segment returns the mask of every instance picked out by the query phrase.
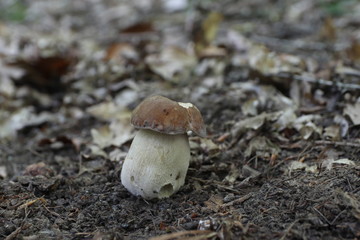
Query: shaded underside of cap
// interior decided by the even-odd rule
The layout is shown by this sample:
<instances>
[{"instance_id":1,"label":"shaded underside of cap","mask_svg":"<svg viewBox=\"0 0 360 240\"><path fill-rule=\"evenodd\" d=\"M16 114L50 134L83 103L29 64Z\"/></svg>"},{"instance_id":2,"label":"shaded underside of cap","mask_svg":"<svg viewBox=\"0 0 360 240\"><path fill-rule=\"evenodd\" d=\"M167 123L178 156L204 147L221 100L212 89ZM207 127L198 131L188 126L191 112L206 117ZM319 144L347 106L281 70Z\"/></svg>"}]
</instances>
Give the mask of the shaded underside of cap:
<instances>
[{"instance_id":1,"label":"shaded underside of cap","mask_svg":"<svg viewBox=\"0 0 360 240\"><path fill-rule=\"evenodd\" d=\"M193 104L186 104L186 108L177 102L164 97L163 96L155 95L146 99L137 106L132 113L131 123L137 128L154 130L155 131L168 134L183 134L189 131L192 131L202 137L206 137L206 129L200 112Z\"/></svg>"}]
</instances>

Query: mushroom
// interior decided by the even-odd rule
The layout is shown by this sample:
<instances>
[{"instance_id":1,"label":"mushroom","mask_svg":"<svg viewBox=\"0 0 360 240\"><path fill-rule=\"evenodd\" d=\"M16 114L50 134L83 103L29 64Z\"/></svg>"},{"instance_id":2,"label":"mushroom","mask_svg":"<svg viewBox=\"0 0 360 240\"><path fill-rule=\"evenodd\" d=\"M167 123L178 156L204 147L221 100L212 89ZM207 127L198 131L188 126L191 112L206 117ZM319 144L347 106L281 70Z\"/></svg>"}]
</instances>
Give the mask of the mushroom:
<instances>
[{"instance_id":1,"label":"mushroom","mask_svg":"<svg viewBox=\"0 0 360 240\"><path fill-rule=\"evenodd\" d=\"M125 188L134 195L139 195L146 199L160 198L166 198L177 192L184 183L190 160L190 149L188 139L187 132L191 131L202 137L206 137L206 131L200 111L191 103L176 102L165 97L156 95L146 99L137 106L132 113L131 122L134 127L140 129L134 138L124 162L121 173L121 181Z\"/></svg>"}]
</instances>

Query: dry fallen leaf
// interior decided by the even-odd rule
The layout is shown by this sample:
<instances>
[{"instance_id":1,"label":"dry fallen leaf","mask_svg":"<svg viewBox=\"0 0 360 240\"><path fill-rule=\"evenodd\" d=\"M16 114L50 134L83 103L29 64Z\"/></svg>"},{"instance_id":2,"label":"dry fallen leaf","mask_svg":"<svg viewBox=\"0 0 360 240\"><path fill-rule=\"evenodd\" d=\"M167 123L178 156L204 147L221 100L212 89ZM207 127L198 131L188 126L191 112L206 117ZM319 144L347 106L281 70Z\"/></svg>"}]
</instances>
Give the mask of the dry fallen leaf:
<instances>
[{"instance_id":1,"label":"dry fallen leaf","mask_svg":"<svg viewBox=\"0 0 360 240\"><path fill-rule=\"evenodd\" d=\"M221 207L223 203L223 198L219 195L211 195L211 197L206 201L204 203L207 207L208 208L215 212L217 212Z\"/></svg>"},{"instance_id":2,"label":"dry fallen leaf","mask_svg":"<svg viewBox=\"0 0 360 240\"><path fill-rule=\"evenodd\" d=\"M91 134L93 138L94 143L101 147L101 148L105 148L109 146L120 146L133 138L135 134L133 130L133 128L128 121L113 121L109 124L111 125L106 125L96 129L91 129Z\"/></svg>"},{"instance_id":3,"label":"dry fallen leaf","mask_svg":"<svg viewBox=\"0 0 360 240\"><path fill-rule=\"evenodd\" d=\"M11 137L15 136L17 131L22 129L27 126L32 126L39 125L46 122L54 122L60 118L55 115L47 112L43 112L38 114L35 113L35 109L32 107L25 107L11 113L5 112L0 112L0 138Z\"/></svg>"},{"instance_id":4,"label":"dry fallen leaf","mask_svg":"<svg viewBox=\"0 0 360 240\"><path fill-rule=\"evenodd\" d=\"M121 33L132 34L137 34L150 32L154 31L154 28L152 23L150 22L139 22L133 25L129 26L121 31Z\"/></svg>"},{"instance_id":5,"label":"dry fallen leaf","mask_svg":"<svg viewBox=\"0 0 360 240\"><path fill-rule=\"evenodd\" d=\"M260 157L270 157L271 154L278 154L281 150L278 145L272 142L267 138L263 136L257 136L250 141L247 148L244 153L244 156L247 157L251 156L253 154Z\"/></svg>"},{"instance_id":6,"label":"dry fallen leaf","mask_svg":"<svg viewBox=\"0 0 360 240\"><path fill-rule=\"evenodd\" d=\"M354 125L360 125L360 102L355 103L357 104L350 104L346 105L346 106L344 110L344 115L345 115L349 116Z\"/></svg>"},{"instance_id":7,"label":"dry fallen leaf","mask_svg":"<svg viewBox=\"0 0 360 240\"><path fill-rule=\"evenodd\" d=\"M169 46L162 49L159 54L152 54L147 56L145 60L146 63L153 72L157 74L164 79L169 81L178 83L181 82L188 82L189 80L190 74L196 64L196 60L195 56L191 54L180 48L174 47Z\"/></svg>"},{"instance_id":8,"label":"dry fallen leaf","mask_svg":"<svg viewBox=\"0 0 360 240\"><path fill-rule=\"evenodd\" d=\"M231 131L231 132L233 136L237 136L248 130L257 130L267 121L274 121L278 119L281 115L283 111L277 111L279 112L267 113L264 112L257 116L249 118L247 118L236 123L233 127Z\"/></svg>"},{"instance_id":9,"label":"dry fallen leaf","mask_svg":"<svg viewBox=\"0 0 360 240\"><path fill-rule=\"evenodd\" d=\"M297 118L296 114L295 113L295 109L290 108L286 108L288 109L285 109L273 125L273 127L279 131L280 131L286 128L291 128L296 120Z\"/></svg>"},{"instance_id":10,"label":"dry fallen leaf","mask_svg":"<svg viewBox=\"0 0 360 240\"><path fill-rule=\"evenodd\" d=\"M259 99L255 97L251 98L246 101L241 105L241 109L244 114L245 115L250 116L254 116L258 114L258 110L260 103Z\"/></svg>"},{"instance_id":11,"label":"dry fallen leaf","mask_svg":"<svg viewBox=\"0 0 360 240\"><path fill-rule=\"evenodd\" d=\"M214 143L211 139L207 138L200 138L200 147L204 150L206 150L204 151L210 154L208 155L212 155L218 152L220 149L218 145Z\"/></svg>"},{"instance_id":12,"label":"dry fallen leaf","mask_svg":"<svg viewBox=\"0 0 360 240\"><path fill-rule=\"evenodd\" d=\"M115 161L118 162L122 159L126 159L125 158L127 154L128 153L120 150L121 149L115 148L114 150L109 153L109 158L111 161Z\"/></svg>"},{"instance_id":13,"label":"dry fallen leaf","mask_svg":"<svg viewBox=\"0 0 360 240\"><path fill-rule=\"evenodd\" d=\"M91 129L91 135L93 139L93 142L99 146L100 148L104 148L110 146L111 146L114 136L112 132L110 130L108 125L106 125L96 129Z\"/></svg>"},{"instance_id":14,"label":"dry fallen leaf","mask_svg":"<svg viewBox=\"0 0 360 240\"><path fill-rule=\"evenodd\" d=\"M347 53L350 59L354 61L358 64L360 64L360 41L356 40L353 40L351 46L347 49Z\"/></svg>"},{"instance_id":15,"label":"dry fallen leaf","mask_svg":"<svg viewBox=\"0 0 360 240\"><path fill-rule=\"evenodd\" d=\"M194 29L195 33L194 34L195 51L197 55L197 56L201 56L204 49L205 49L210 46L216 36L216 35L218 31L219 25L223 18L221 14L216 12L211 12L201 24L200 29Z\"/></svg>"},{"instance_id":16,"label":"dry fallen leaf","mask_svg":"<svg viewBox=\"0 0 360 240\"><path fill-rule=\"evenodd\" d=\"M316 164L310 164L298 161L291 161L287 167L288 168L284 171L291 175L292 171L297 170L305 170L306 172L313 173L317 173L319 170Z\"/></svg>"},{"instance_id":17,"label":"dry fallen leaf","mask_svg":"<svg viewBox=\"0 0 360 240\"><path fill-rule=\"evenodd\" d=\"M324 131L323 137L327 140L335 141L339 141L341 140L340 127L341 126L336 125L332 125L325 128Z\"/></svg>"},{"instance_id":18,"label":"dry fallen leaf","mask_svg":"<svg viewBox=\"0 0 360 240\"><path fill-rule=\"evenodd\" d=\"M356 166L355 162L347 158L343 158L337 159L336 160L332 158L328 158L322 162L322 167L327 168L325 169L330 170L332 169L334 164L346 165L351 166Z\"/></svg>"},{"instance_id":19,"label":"dry fallen leaf","mask_svg":"<svg viewBox=\"0 0 360 240\"><path fill-rule=\"evenodd\" d=\"M115 43L111 45L107 48L106 55L104 58L105 61L110 61L110 60L114 61L119 64L123 64L128 60L138 60L139 56L138 53L134 47L128 43Z\"/></svg>"},{"instance_id":20,"label":"dry fallen leaf","mask_svg":"<svg viewBox=\"0 0 360 240\"><path fill-rule=\"evenodd\" d=\"M111 101L107 102L103 102L96 105L94 105L88 108L87 111L89 113L93 116L100 119L105 120L109 120L107 121L118 119L129 119L131 115L131 113L128 109L121 105L115 103Z\"/></svg>"},{"instance_id":21,"label":"dry fallen leaf","mask_svg":"<svg viewBox=\"0 0 360 240\"><path fill-rule=\"evenodd\" d=\"M66 56L37 57L39 58L32 60L19 60L13 63L14 66L17 66L25 70L25 75L16 81L22 84L27 85L44 92L51 93L63 91L67 88L66 87L61 80L61 77L66 74L69 70L71 65L76 61L70 54Z\"/></svg>"},{"instance_id":22,"label":"dry fallen leaf","mask_svg":"<svg viewBox=\"0 0 360 240\"><path fill-rule=\"evenodd\" d=\"M321 30L320 31L320 36L325 40L330 41L334 41L336 38L336 33L337 31L332 19L330 17L326 17Z\"/></svg>"},{"instance_id":23,"label":"dry fallen leaf","mask_svg":"<svg viewBox=\"0 0 360 240\"><path fill-rule=\"evenodd\" d=\"M8 175L6 166L0 166L0 179L6 179Z\"/></svg>"},{"instance_id":24,"label":"dry fallen leaf","mask_svg":"<svg viewBox=\"0 0 360 240\"><path fill-rule=\"evenodd\" d=\"M86 155L85 157L89 158L87 157L100 156L106 158L106 159L109 158L107 153L103 150L102 149L99 145L95 144L91 144L87 147L90 149L90 155Z\"/></svg>"},{"instance_id":25,"label":"dry fallen leaf","mask_svg":"<svg viewBox=\"0 0 360 240\"><path fill-rule=\"evenodd\" d=\"M20 49L19 45L18 40L13 39L11 43L7 43L4 39L0 37L0 91L0 95L3 94L6 96L10 97L14 95L16 89L14 83L12 79L18 79L24 75L24 70L20 68L7 63L9 58L11 59L12 55L19 54Z\"/></svg>"},{"instance_id":26,"label":"dry fallen leaf","mask_svg":"<svg viewBox=\"0 0 360 240\"><path fill-rule=\"evenodd\" d=\"M302 138L306 140L309 139L317 134L320 136L321 136L323 130L322 127L316 125L313 121L316 120L320 119L322 117L319 115L302 115L295 120L292 126L301 134Z\"/></svg>"}]
</instances>

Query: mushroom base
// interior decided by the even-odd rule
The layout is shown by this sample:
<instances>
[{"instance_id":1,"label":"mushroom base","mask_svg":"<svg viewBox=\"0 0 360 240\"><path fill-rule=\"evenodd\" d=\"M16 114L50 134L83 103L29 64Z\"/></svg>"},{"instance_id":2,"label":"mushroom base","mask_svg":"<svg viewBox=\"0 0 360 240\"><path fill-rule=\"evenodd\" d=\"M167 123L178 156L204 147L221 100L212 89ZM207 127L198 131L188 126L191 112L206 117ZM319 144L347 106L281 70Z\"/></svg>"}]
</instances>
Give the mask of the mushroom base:
<instances>
[{"instance_id":1,"label":"mushroom base","mask_svg":"<svg viewBox=\"0 0 360 240\"><path fill-rule=\"evenodd\" d=\"M170 135L143 129L141 129L136 135L134 139L124 162L121 173L121 181L127 190L133 194L141 196L146 199L159 198L166 198L177 192L184 183L190 160L190 149L187 134L174 135Z\"/></svg>"}]
</instances>

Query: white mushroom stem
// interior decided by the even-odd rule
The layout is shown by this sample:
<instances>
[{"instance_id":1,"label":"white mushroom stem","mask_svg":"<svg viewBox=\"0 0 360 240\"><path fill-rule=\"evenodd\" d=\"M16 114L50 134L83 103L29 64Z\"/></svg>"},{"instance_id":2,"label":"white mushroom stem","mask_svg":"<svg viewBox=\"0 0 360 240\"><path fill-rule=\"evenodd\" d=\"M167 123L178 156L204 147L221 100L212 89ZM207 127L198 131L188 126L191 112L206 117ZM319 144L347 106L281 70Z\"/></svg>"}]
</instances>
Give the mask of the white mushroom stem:
<instances>
[{"instance_id":1,"label":"white mushroom stem","mask_svg":"<svg viewBox=\"0 0 360 240\"><path fill-rule=\"evenodd\" d=\"M121 173L121 179L122 183L132 194L141 196L146 199L159 198L166 198L178 191L180 187L184 185L185 179L189 164L190 158L190 149L187 134L171 135L165 134L145 129L141 129L136 135L132 143L123 165Z\"/></svg>"}]
</instances>

